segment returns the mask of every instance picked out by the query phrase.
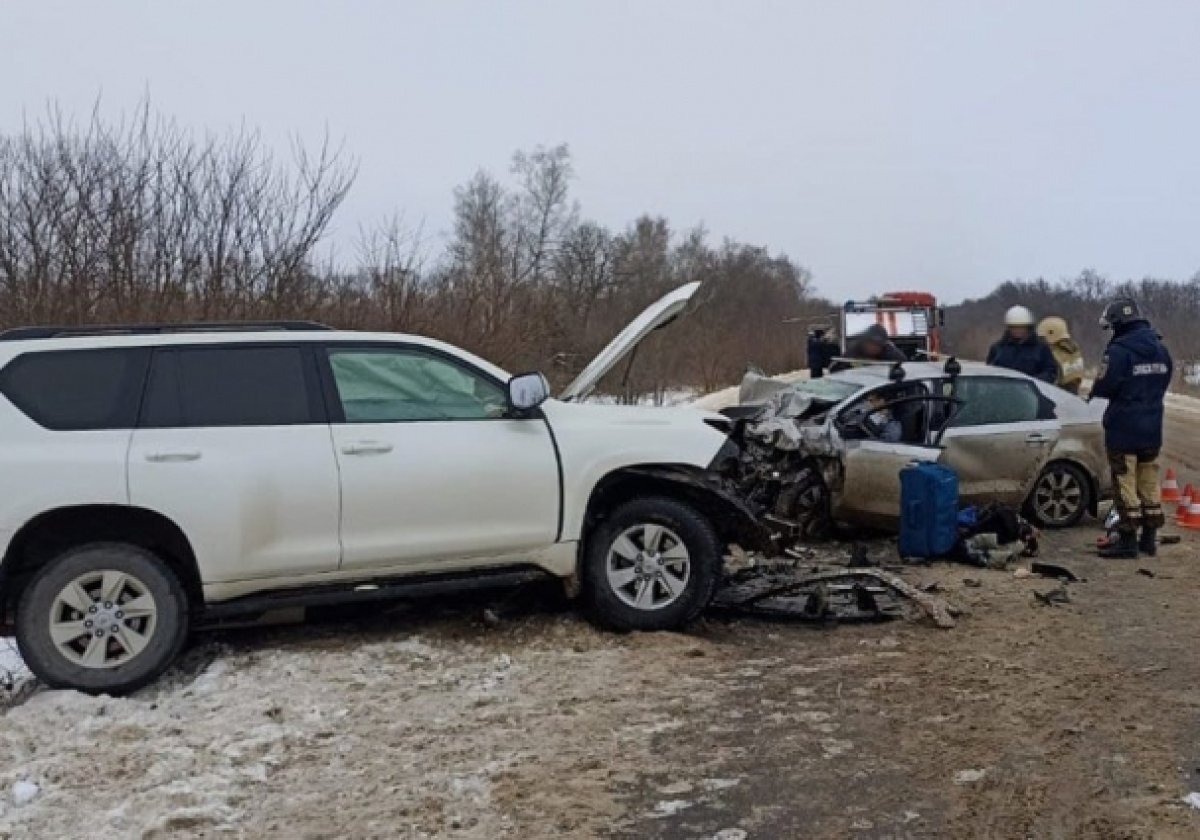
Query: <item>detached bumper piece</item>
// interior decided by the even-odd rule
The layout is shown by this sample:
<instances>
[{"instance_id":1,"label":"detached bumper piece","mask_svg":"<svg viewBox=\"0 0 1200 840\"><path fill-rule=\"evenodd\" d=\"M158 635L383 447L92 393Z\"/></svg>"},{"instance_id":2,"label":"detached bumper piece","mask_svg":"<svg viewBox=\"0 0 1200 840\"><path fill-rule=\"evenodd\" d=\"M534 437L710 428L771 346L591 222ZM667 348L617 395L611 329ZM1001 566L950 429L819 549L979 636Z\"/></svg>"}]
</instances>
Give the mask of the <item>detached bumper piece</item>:
<instances>
[{"instance_id":1,"label":"detached bumper piece","mask_svg":"<svg viewBox=\"0 0 1200 840\"><path fill-rule=\"evenodd\" d=\"M878 569L838 567L795 567L791 562L780 564L769 562L740 570L729 576L710 607L713 611L780 620L828 622L833 621L877 621L918 616L927 618L937 627L952 628L960 611L943 599L918 589L894 574Z\"/></svg>"}]
</instances>

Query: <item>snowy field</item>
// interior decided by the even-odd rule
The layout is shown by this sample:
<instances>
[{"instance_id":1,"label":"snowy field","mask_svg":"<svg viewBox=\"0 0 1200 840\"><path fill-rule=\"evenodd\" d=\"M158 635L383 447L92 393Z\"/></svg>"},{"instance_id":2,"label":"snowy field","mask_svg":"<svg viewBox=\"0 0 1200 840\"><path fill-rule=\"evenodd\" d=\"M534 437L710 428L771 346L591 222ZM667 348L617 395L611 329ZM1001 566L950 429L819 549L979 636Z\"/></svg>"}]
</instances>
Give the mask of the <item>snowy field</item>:
<instances>
[{"instance_id":1,"label":"snowy field","mask_svg":"<svg viewBox=\"0 0 1200 840\"><path fill-rule=\"evenodd\" d=\"M419 617L409 630L403 616L389 620L252 631L202 641L159 683L128 698L96 698L69 691L38 691L0 718L0 838L55 837L150 838L208 836L278 837L523 837L519 823L542 824L543 836L592 836L620 819L613 790L658 766L652 742L706 705L701 685L690 700L664 675L692 657L709 656L711 644L673 634L620 635L598 632L575 616L544 616L492 629L468 620ZM661 796L664 814L693 803L718 801L738 781L709 775L699 760L691 776Z\"/></svg>"}]
</instances>

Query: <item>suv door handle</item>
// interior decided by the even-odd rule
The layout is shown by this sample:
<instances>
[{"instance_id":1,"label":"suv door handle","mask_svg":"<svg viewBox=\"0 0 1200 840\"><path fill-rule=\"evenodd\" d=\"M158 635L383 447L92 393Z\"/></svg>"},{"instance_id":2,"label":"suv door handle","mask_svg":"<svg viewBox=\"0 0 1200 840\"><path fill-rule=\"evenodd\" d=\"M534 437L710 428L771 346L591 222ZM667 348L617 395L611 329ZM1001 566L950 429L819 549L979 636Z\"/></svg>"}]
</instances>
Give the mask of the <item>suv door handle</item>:
<instances>
[{"instance_id":1,"label":"suv door handle","mask_svg":"<svg viewBox=\"0 0 1200 840\"><path fill-rule=\"evenodd\" d=\"M392 451L393 445L387 442L375 441L358 441L342 446L341 450L344 454L351 455L363 455L384 454Z\"/></svg>"},{"instance_id":2,"label":"suv door handle","mask_svg":"<svg viewBox=\"0 0 1200 840\"><path fill-rule=\"evenodd\" d=\"M150 462L161 463L166 463L189 462L199 460L203 454L199 451L164 451L162 452L150 452L145 455L145 460Z\"/></svg>"},{"instance_id":3,"label":"suv door handle","mask_svg":"<svg viewBox=\"0 0 1200 840\"><path fill-rule=\"evenodd\" d=\"M1050 442L1047 437L1039 433L1032 433L1026 436L1025 440L1028 445L1044 446Z\"/></svg>"}]
</instances>

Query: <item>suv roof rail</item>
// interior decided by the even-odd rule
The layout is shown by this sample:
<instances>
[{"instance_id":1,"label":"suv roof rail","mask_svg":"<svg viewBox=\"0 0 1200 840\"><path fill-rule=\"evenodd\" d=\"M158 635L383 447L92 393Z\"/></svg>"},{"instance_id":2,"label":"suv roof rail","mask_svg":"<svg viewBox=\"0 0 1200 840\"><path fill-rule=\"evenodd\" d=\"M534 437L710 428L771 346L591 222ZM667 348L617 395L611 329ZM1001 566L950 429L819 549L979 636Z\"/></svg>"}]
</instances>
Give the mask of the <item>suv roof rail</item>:
<instances>
[{"instance_id":1,"label":"suv roof rail","mask_svg":"<svg viewBox=\"0 0 1200 840\"><path fill-rule=\"evenodd\" d=\"M221 321L150 324L81 325L75 326L34 326L13 328L0 332L0 341L102 336L109 335L147 335L196 332L277 331L326 331L334 328L318 322L298 320L283 320L279 321Z\"/></svg>"}]
</instances>

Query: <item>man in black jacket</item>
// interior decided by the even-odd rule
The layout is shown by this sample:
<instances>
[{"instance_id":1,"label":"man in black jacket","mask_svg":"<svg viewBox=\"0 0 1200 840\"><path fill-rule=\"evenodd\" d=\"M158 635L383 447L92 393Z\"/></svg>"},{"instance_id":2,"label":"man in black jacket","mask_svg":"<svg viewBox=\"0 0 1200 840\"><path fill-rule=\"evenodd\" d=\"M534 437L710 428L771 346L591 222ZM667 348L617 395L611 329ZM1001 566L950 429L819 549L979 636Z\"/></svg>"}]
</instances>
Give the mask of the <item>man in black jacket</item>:
<instances>
[{"instance_id":1,"label":"man in black jacket","mask_svg":"<svg viewBox=\"0 0 1200 840\"><path fill-rule=\"evenodd\" d=\"M1110 400L1104 416L1105 442L1114 482L1115 502L1120 517L1117 542L1099 550L1102 557L1135 559L1140 551L1149 555L1156 554L1157 530L1164 524L1159 477L1158 459L1163 436L1164 399L1173 375L1173 361L1165 345L1131 298L1120 298L1107 305L1100 324L1113 332L1090 395Z\"/></svg>"},{"instance_id":2,"label":"man in black jacket","mask_svg":"<svg viewBox=\"0 0 1200 840\"><path fill-rule=\"evenodd\" d=\"M1034 331L1035 319L1031 311L1024 306L1014 306L1008 310L1005 317L1006 329L1003 337L991 346L986 360L987 364L1019 371L1032 377L1054 384L1058 378L1058 365L1050 348Z\"/></svg>"},{"instance_id":3,"label":"man in black jacket","mask_svg":"<svg viewBox=\"0 0 1200 840\"><path fill-rule=\"evenodd\" d=\"M880 362L908 362L907 356L891 341L886 328L879 324L873 324L861 333L849 337L847 351L845 355L846 359ZM837 361L832 364L829 371L834 372L853 367L853 363L846 361Z\"/></svg>"},{"instance_id":4,"label":"man in black jacket","mask_svg":"<svg viewBox=\"0 0 1200 840\"><path fill-rule=\"evenodd\" d=\"M807 358L811 379L821 378L829 367L838 351L838 347L831 338L827 327L814 327L809 331L807 343Z\"/></svg>"}]
</instances>

